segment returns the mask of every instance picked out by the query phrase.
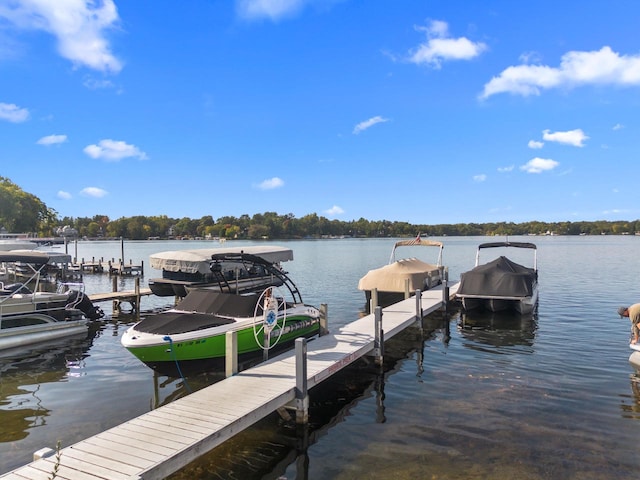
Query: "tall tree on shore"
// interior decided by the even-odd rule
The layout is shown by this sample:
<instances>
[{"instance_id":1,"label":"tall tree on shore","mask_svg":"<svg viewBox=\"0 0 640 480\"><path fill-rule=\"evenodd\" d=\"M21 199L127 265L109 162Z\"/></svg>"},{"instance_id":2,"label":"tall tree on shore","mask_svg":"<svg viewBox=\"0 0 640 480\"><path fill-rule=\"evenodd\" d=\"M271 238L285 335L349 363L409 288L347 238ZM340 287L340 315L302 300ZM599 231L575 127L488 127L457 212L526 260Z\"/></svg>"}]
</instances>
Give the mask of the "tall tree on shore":
<instances>
[{"instance_id":1,"label":"tall tree on shore","mask_svg":"<svg viewBox=\"0 0 640 480\"><path fill-rule=\"evenodd\" d=\"M5 177L0 176L0 225L10 232L21 233L39 233L50 235L52 227L56 226L57 214L53 209L49 209L38 197L24 191L9 179Z\"/></svg>"}]
</instances>

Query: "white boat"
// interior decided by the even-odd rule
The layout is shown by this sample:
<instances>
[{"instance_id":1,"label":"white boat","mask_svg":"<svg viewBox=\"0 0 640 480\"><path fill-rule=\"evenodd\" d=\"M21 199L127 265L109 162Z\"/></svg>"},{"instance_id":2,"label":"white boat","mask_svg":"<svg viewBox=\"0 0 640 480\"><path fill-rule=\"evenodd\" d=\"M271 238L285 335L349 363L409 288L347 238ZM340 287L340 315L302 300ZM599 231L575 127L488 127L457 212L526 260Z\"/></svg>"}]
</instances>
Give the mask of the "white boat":
<instances>
[{"instance_id":1,"label":"white boat","mask_svg":"<svg viewBox=\"0 0 640 480\"><path fill-rule=\"evenodd\" d=\"M370 312L370 306L373 289L377 291L378 299L378 305L384 307L403 300L407 294L412 295L418 290L424 291L442 283L444 276L444 269L442 261L443 246L442 242L433 241L422 239L419 234L415 239L399 241L394 244L388 264L382 267L371 270L359 280L358 289L365 292L366 302L366 311ZM427 263L415 257L396 259L396 248L401 247L416 247L414 246L436 247L438 251L436 264Z\"/></svg>"},{"instance_id":2,"label":"white boat","mask_svg":"<svg viewBox=\"0 0 640 480\"><path fill-rule=\"evenodd\" d=\"M26 249L30 250L34 250L38 247L37 243L24 239L0 239L0 251L24 250Z\"/></svg>"},{"instance_id":3,"label":"white boat","mask_svg":"<svg viewBox=\"0 0 640 480\"><path fill-rule=\"evenodd\" d=\"M527 242L514 242L506 241L484 243L478 246L474 268L462 274L456 297L462 302L462 306L465 311L477 309L483 309L491 311L514 310L521 314L531 313L536 309L538 301L538 291L537 248L535 244ZM485 264L480 264L480 253L482 249L507 247L512 247L533 250L533 267L527 267L512 261L503 255Z\"/></svg>"},{"instance_id":4,"label":"white boat","mask_svg":"<svg viewBox=\"0 0 640 480\"><path fill-rule=\"evenodd\" d=\"M152 268L162 271L162 278L151 278L148 283L150 289L156 296L167 296L186 297L189 288L202 287L210 287L215 288L223 282L235 288L234 294L262 290L268 286L280 286L279 280L268 273L263 268L257 267L250 262L245 267L242 263L235 262L227 263L223 261L212 262L212 255L239 255L244 254L255 255L280 268L282 262L293 260L293 250L277 246L242 246L238 247L224 247L160 252L150 256L150 263Z\"/></svg>"},{"instance_id":5,"label":"white boat","mask_svg":"<svg viewBox=\"0 0 640 480\"><path fill-rule=\"evenodd\" d=\"M32 270L32 276L23 283L6 284L0 281L0 352L78 334L88 330L88 319L97 319L103 315L101 310L95 307L84 293L84 285L80 283L60 283L56 292L39 291L41 275L50 261L58 259L58 254L35 251L17 251L13 252L0 252L0 264L13 265L19 264Z\"/></svg>"}]
</instances>

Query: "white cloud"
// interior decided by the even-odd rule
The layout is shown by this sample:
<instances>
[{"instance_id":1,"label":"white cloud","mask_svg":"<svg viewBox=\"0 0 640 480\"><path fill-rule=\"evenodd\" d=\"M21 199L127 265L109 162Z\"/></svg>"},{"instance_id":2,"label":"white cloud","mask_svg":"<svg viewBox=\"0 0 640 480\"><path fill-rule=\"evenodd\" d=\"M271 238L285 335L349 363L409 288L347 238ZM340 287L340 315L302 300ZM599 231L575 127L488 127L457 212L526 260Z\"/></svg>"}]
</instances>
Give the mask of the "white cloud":
<instances>
[{"instance_id":1,"label":"white cloud","mask_svg":"<svg viewBox=\"0 0 640 480\"><path fill-rule=\"evenodd\" d=\"M9 121L15 123L20 123L26 121L29 117L29 112L27 109L18 107L17 105L13 104L0 103L0 119Z\"/></svg>"},{"instance_id":2,"label":"white cloud","mask_svg":"<svg viewBox=\"0 0 640 480\"><path fill-rule=\"evenodd\" d=\"M617 123L619 124L614 125L613 130L620 130L624 128L625 128L623 124Z\"/></svg>"},{"instance_id":3,"label":"white cloud","mask_svg":"<svg viewBox=\"0 0 640 480\"><path fill-rule=\"evenodd\" d=\"M528 143L528 147L532 149L539 149L543 148L544 144L543 142L532 140L531 139Z\"/></svg>"},{"instance_id":4,"label":"white cloud","mask_svg":"<svg viewBox=\"0 0 640 480\"><path fill-rule=\"evenodd\" d=\"M603 85L636 86L640 85L640 55L631 56L618 54L612 51L610 47L606 46L597 51L571 51L563 55L558 68L539 65L526 65L510 66L486 83L480 98L485 99L495 94L504 93L518 94L523 96L540 95L541 90L556 88L571 88L583 85Z\"/></svg>"},{"instance_id":5,"label":"white cloud","mask_svg":"<svg viewBox=\"0 0 640 480\"><path fill-rule=\"evenodd\" d=\"M105 72L120 72L122 63L111 53L109 43L105 35L106 30L114 28L119 19L116 7L113 0L96 1L92 0L30 0L15 2L4 2L0 9L0 18L6 19L19 29L45 31L56 37L58 51L60 55L78 65Z\"/></svg>"},{"instance_id":6,"label":"white cloud","mask_svg":"<svg viewBox=\"0 0 640 480\"><path fill-rule=\"evenodd\" d=\"M375 116L365 121L358 123L354 128L352 133L356 135L378 123L383 123L389 121L389 119L384 118L380 116Z\"/></svg>"},{"instance_id":7,"label":"white cloud","mask_svg":"<svg viewBox=\"0 0 640 480\"><path fill-rule=\"evenodd\" d=\"M274 21L287 17L292 16L300 11L308 3L308 0L236 0L236 10L239 16L248 19L253 19L268 18Z\"/></svg>"},{"instance_id":8,"label":"white cloud","mask_svg":"<svg viewBox=\"0 0 640 480\"><path fill-rule=\"evenodd\" d=\"M504 167L500 167L496 170L501 173L504 173L513 171L514 167L514 165L509 165L511 166Z\"/></svg>"},{"instance_id":9,"label":"white cloud","mask_svg":"<svg viewBox=\"0 0 640 480\"><path fill-rule=\"evenodd\" d=\"M80 195L87 197L100 198L105 197L103 196L109 195L107 191L97 187L87 187L83 189L82 189L80 193Z\"/></svg>"},{"instance_id":10,"label":"white cloud","mask_svg":"<svg viewBox=\"0 0 640 480\"><path fill-rule=\"evenodd\" d=\"M545 159L536 157L520 167L520 169L529 173L540 173L551 170L559 166L558 162L551 159Z\"/></svg>"},{"instance_id":11,"label":"white cloud","mask_svg":"<svg viewBox=\"0 0 640 480\"><path fill-rule=\"evenodd\" d=\"M116 88L115 84L111 81L107 79L96 79L92 77L84 77L83 84L87 89L91 90L112 89Z\"/></svg>"},{"instance_id":12,"label":"white cloud","mask_svg":"<svg viewBox=\"0 0 640 480\"><path fill-rule=\"evenodd\" d=\"M474 182L483 182L487 179L487 175L485 174L480 174L473 176L473 178Z\"/></svg>"},{"instance_id":13,"label":"white cloud","mask_svg":"<svg viewBox=\"0 0 640 480\"><path fill-rule=\"evenodd\" d=\"M272 177L274 178L264 180L264 181L257 185L257 188L264 190L269 190L279 188L284 186L284 181L278 177Z\"/></svg>"},{"instance_id":14,"label":"white cloud","mask_svg":"<svg viewBox=\"0 0 640 480\"><path fill-rule=\"evenodd\" d=\"M71 199L72 197L72 195L68 192L64 191L60 190L62 191L58 191L57 196L59 198L65 200Z\"/></svg>"},{"instance_id":15,"label":"white cloud","mask_svg":"<svg viewBox=\"0 0 640 480\"><path fill-rule=\"evenodd\" d=\"M335 205L328 209L323 212L331 216L340 215L344 213L344 210L340 207L336 205Z\"/></svg>"},{"instance_id":16,"label":"white cloud","mask_svg":"<svg viewBox=\"0 0 640 480\"><path fill-rule=\"evenodd\" d=\"M59 144L63 143L67 141L67 135L57 135L53 134L55 135L51 135L40 138L36 143L40 145L50 146L51 145Z\"/></svg>"},{"instance_id":17,"label":"white cloud","mask_svg":"<svg viewBox=\"0 0 640 480\"><path fill-rule=\"evenodd\" d=\"M543 139L546 141L555 142L568 145L579 147L583 147L585 143L582 143L590 138L584 134L584 133L581 129L577 129L569 131L559 132L551 132L548 129L543 131Z\"/></svg>"},{"instance_id":18,"label":"white cloud","mask_svg":"<svg viewBox=\"0 0 640 480\"><path fill-rule=\"evenodd\" d=\"M416 64L425 64L437 69L440 68L443 61L452 60L469 60L476 57L486 50L487 46L481 42L473 42L465 37L453 38L449 37L448 28L448 24L443 21L431 21L427 27L415 27L416 30L425 32L427 37L427 42L421 44L410 52L409 61Z\"/></svg>"},{"instance_id":19,"label":"white cloud","mask_svg":"<svg viewBox=\"0 0 640 480\"><path fill-rule=\"evenodd\" d=\"M122 141L117 141L109 139L105 139L100 141L98 145L93 144L85 147L83 151L89 156L95 159L103 159L109 161L118 161L124 158L132 157L136 157L142 160L147 160L147 154L134 145L130 145Z\"/></svg>"}]
</instances>

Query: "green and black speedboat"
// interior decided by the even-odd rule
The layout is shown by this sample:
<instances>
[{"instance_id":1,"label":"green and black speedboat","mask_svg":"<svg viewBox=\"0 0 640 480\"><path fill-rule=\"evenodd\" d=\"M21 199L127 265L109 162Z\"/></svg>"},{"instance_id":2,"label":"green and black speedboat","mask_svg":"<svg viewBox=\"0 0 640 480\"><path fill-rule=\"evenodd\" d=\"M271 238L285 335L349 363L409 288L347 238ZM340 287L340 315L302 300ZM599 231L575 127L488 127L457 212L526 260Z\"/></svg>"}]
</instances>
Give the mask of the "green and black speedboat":
<instances>
[{"instance_id":1,"label":"green and black speedboat","mask_svg":"<svg viewBox=\"0 0 640 480\"><path fill-rule=\"evenodd\" d=\"M289 345L298 337L313 337L319 333L320 310L304 303L295 284L279 266L255 255L241 253L212 255L212 271L216 270L216 265L237 262L245 269L260 268L268 272L273 278L273 284L261 290L239 294L222 274L216 286L190 288L186 296L176 307L147 317L126 330L121 339L123 346L148 366L162 374L173 375L177 372L191 372L204 371L223 367L226 353L226 334L230 331L237 331L237 346L240 359L261 356L264 350Z\"/></svg>"}]
</instances>

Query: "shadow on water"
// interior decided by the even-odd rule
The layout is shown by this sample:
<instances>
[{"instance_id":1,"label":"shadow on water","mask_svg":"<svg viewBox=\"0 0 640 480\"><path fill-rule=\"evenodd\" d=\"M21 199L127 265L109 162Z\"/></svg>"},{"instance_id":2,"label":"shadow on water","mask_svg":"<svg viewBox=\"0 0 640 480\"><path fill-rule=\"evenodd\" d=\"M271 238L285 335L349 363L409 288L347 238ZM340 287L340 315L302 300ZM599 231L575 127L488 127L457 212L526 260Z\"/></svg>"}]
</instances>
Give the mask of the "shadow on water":
<instances>
[{"instance_id":1,"label":"shadow on water","mask_svg":"<svg viewBox=\"0 0 640 480\"><path fill-rule=\"evenodd\" d=\"M303 427L295 425L295 413L289 415L285 412L273 413L171 476L169 480L202 479L272 479L293 478L300 480L309 480L309 460L307 448L315 444L334 427L342 423L351 415L351 411L362 401L371 398L375 399L375 423L385 423L385 384L389 376L394 374L403 360L416 357L419 376L426 341L440 339L447 343L449 336L449 321L440 315L433 319L424 319L422 326L410 327L385 343L385 355L383 365L377 365L373 358L363 357L310 390L309 424ZM199 376L188 380L198 386L207 383ZM165 403L171 400L167 396Z\"/></svg>"}]
</instances>

